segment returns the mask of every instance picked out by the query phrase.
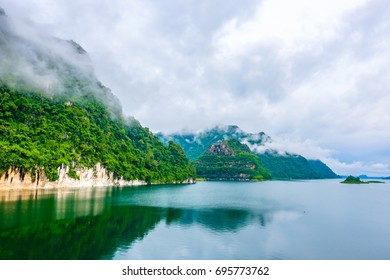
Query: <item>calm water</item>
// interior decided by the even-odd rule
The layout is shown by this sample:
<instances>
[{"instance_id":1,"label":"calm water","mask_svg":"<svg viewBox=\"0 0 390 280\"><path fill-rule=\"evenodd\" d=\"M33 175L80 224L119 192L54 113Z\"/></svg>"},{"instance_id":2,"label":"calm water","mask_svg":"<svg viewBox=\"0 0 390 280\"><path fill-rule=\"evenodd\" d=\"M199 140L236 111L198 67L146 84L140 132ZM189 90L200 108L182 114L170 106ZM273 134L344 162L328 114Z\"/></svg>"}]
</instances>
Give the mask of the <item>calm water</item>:
<instances>
[{"instance_id":1,"label":"calm water","mask_svg":"<svg viewBox=\"0 0 390 280\"><path fill-rule=\"evenodd\" d=\"M0 259L322 259L390 259L390 184L348 185L340 184L339 180L290 181L277 181L254 183L201 182L194 185L127 188L21 191L0 191Z\"/></svg>"}]
</instances>

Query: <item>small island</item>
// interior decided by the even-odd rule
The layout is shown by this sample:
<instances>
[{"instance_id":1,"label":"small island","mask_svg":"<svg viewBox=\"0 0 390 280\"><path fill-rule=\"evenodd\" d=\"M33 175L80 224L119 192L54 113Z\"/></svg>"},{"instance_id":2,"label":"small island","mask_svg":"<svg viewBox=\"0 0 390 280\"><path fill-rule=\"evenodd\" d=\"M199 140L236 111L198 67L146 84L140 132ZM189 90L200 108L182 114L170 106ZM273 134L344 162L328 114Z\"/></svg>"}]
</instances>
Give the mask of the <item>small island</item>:
<instances>
[{"instance_id":1,"label":"small island","mask_svg":"<svg viewBox=\"0 0 390 280\"><path fill-rule=\"evenodd\" d=\"M339 183L350 184L361 184L378 183L385 183L381 181L361 181L359 177L355 177L350 175L351 176L349 176L343 181Z\"/></svg>"}]
</instances>

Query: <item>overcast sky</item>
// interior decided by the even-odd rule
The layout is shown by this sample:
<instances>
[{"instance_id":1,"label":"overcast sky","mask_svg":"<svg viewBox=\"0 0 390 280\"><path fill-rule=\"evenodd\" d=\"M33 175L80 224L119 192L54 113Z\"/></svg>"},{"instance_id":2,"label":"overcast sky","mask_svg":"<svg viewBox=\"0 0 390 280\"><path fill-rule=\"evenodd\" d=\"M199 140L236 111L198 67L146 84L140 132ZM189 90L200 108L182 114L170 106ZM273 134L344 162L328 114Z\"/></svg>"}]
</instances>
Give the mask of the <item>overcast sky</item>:
<instances>
[{"instance_id":1,"label":"overcast sky","mask_svg":"<svg viewBox=\"0 0 390 280\"><path fill-rule=\"evenodd\" d=\"M121 101L125 114L133 116L153 131L172 132L210 128L218 124L235 124L250 132L263 131L275 139L275 145L310 158L321 158L338 174L390 175L390 5L388 0L294 0L233 1L177 0L156 1L140 0L30 0L3 0L0 5L11 18L28 21L51 35L76 41L88 52L94 64L97 76Z\"/></svg>"}]
</instances>

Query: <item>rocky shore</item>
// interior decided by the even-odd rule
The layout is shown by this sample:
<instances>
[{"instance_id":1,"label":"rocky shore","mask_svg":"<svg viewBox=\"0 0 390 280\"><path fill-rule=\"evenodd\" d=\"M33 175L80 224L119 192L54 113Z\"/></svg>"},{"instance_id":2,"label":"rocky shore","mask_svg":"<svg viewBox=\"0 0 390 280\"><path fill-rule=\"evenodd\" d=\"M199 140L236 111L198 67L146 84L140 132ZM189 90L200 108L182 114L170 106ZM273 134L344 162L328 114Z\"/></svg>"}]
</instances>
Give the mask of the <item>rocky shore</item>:
<instances>
[{"instance_id":1,"label":"rocky shore","mask_svg":"<svg viewBox=\"0 0 390 280\"><path fill-rule=\"evenodd\" d=\"M125 180L122 178L116 178L112 172L107 171L107 169L98 162L93 168L80 168L76 170L76 178L69 177L69 166L62 166L58 168L58 180L54 181L49 181L44 175L43 171L35 171L33 175L29 172L24 172L17 168L10 167L7 171L0 175L0 189L42 188L61 188L65 187L74 188L97 187L126 186L139 186L151 184L163 184L158 182L149 183L142 180ZM173 184L190 184L195 183L195 179L191 178L181 182L169 182Z\"/></svg>"}]
</instances>

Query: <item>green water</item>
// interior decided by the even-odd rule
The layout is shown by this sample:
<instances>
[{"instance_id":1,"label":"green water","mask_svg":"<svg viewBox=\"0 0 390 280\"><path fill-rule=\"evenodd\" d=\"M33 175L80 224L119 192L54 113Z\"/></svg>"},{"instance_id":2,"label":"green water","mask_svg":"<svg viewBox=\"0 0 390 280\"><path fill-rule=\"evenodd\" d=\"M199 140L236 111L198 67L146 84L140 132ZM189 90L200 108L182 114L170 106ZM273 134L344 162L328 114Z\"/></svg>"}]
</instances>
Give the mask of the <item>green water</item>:
<instances>
[{"instance_id":1,"label":"green water","mask_svg":"<svg viewBox=\"0 0 390 280\"><path fill-rule=\"evenodd\" d=\"M201 182L194 185L111 188L23 191L0 191L0 259L304 259L390 259L390 184L350 185L339 184L340 180L317 180L313 181L275 181L255 183Z\"/></svg>"}]
</instances>

